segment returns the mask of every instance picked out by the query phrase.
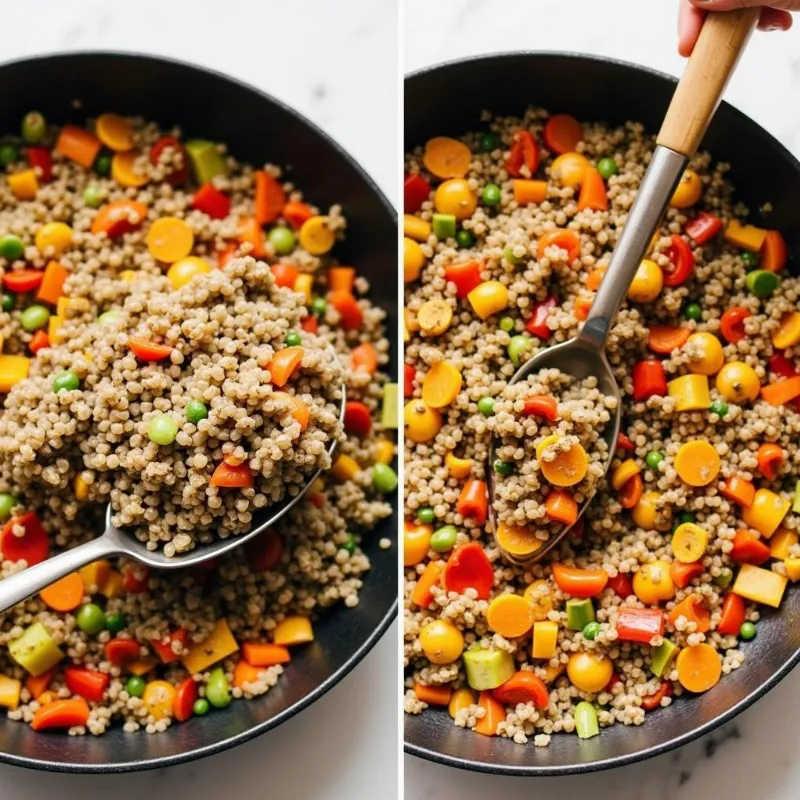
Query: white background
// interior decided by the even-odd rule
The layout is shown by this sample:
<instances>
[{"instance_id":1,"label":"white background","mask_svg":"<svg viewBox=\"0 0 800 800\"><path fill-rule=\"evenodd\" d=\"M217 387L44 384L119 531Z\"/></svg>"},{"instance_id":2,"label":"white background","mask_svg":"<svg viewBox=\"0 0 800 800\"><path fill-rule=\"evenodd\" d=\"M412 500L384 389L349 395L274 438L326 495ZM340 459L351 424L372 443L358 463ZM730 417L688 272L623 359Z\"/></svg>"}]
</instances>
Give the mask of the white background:
<instances>
[{"instance_id":1,"label":"white background","mask_svg":"<svg viewBox=\"0 0 800 800\"><path fill-rule=\"evenodd\" d=\"M709 798L773 800L795 800L800 792L800 749L794 720L800 712L800 672L795 672L768 696L716 735L661 758L625 769L580 777L541 779L503 778L461 772L406 757L406 797L410 800L484 800L488 797L500 797L504 800L569 800L592 797L598 800L702 800ZM476 54L508 50L557 50L587 52L635 62L678 75L683 65L676 51L676 0L416 0L405 0L405 70L410 71L445 60ZM725 96L800 156L800 18L796 32L760 34L754 37ZM631 97L631 118L635 118L636 98Z\"/></svg>"},{"instance_id":2,"label":"white background","mask_svg":"<svg viewBox=\"0 0 800 800\"><path fill-rule=\"evenodd\" d=\"M395 202L399 145L397 135L397 7L394 0L290 0L137 0L132 4L113 0L7 0L0 15L3 43L0 60L62 50L95 49L134 50L175 57L218 69L268 91L313 119L354 155ZM220 798L288 798L295 800L391 800L396 797L397 755L396 624L361 665L319 702L277 730L235 750L188 765L147 773L118 776L47 775L0 765L0 799L70 800L168 798L172 800L216 800Z\"/></svg>"}]
</instances>

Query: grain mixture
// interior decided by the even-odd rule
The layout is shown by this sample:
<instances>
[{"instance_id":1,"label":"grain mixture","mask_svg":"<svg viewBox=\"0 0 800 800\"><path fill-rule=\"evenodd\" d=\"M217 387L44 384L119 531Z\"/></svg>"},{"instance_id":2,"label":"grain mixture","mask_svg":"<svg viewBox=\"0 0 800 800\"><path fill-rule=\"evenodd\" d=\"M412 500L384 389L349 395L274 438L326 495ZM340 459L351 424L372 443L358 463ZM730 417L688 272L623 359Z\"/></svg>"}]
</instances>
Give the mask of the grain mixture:
<instances>
[{"instance_id":1,"label":"grain mixture","mask_svg":"<svg viewBox=\"0 0 800 800\"><path fill-rule=\"evenodd\" d=\"M369 304L367 283L353 268L336 265L332 252L346 225L338 206L320 212L276 168L241 165L220 145L159 130L153 123L106 114L81 126L48 127L36 112L24 119L21 138L0 143L0 278L3 284L0 437L0 577L5 577L102 532L105 505L111 501L117 523L168 555L247 530L258 511L297 492L320 468L328 470L277 527L226 556L186 570L161 573L122 559L93 563L3 615L0 630L0 705L35 728L99 734L116 720L127 730L155 732L243 697L261 695L276 683L295 646L311 641L316 613L340 602L354 608L369 562L360 539L391 513L394 389L382 369L390 357L381 310ZM348 395L343 424L339 420L343 381ZM332 466L327 449L337 442Z\"/></svg>"},{"instance_id":2,"label":"grain mixture","mask_svg":"<svg viewBox=\"0 0 800 800\"><path fill-rule=\"evenodd\" d=\"M486 474L493 429L512 436L504 451L518 468L499 481L501 520L514 527L514 542L537 541L550 523L518 484L535 485L535 459L517 462L516 454L536 447L543 418L526 417L523 388L506 388L518 365L540 348L574 337L586 316L655 145L639 123L614 128L530 108L522 118L483 116L484 132L432 139L406 157L404 234L405 310L405 710L411 714L446 705L456 725L544 747L556 731L591 737L610 724L640 725L648 712L671 703L675 695L705 692L741 664L764 607L778 607L789 580L800 579L798 532L800 459L795 448L800 427L800 281L786 270L787 250L780 232L769 229L769 207L760 210L764 223L745 224L749 210L736 201L724 165L699 153L684 174L660 230L636 275L609 338L608 355L623 396L623 425L607 478L601 481L584 523L536 565L514 565L501 556L487 517Z\"/></svg>"}]
</instances>

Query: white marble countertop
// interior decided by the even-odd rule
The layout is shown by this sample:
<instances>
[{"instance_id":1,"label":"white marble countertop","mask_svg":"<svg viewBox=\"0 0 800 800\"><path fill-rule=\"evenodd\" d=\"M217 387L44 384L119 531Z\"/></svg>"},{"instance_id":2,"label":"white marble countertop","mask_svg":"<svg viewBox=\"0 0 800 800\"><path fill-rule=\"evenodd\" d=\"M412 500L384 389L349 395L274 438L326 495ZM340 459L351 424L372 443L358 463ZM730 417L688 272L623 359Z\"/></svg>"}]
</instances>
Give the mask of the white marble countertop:
<instances>
[{"instance_id":1,"label":"white marble countertop","mask_svg":"<svg viewBox=\"0 0 800 800\"><path fill-rule=\"evenodd\" d=\"M393 201L397 200L399 143L397 136L397 7L394 0L338 0L334 3L305 0L280 3L245 0L140 0L132 6L103 0L26 0L2 5L3 46L0 61L63 50L100 49L132 50L174 57L212 67L260 87L303 112L353 154ZM381 798L394 799L397 773L397 628L395 624L360 666L319 702L275 731L233 750L192 764L153 772L119 776L49 775L0 765L0 796L5 800L83 800L100 797L130 800L166 796L175 800L214 800L225 797L288 797L304 800L372 800L379 785ZM375 124L364 125L366 108Z\"/></svg>"},{"instance_id":2,"label":"white marble countertop","mask_svg":"<svg viewBox=\"0 0 800 800\"><path fill-rule=\"evenodd\" d=\"M800 713L800 672L796 671L759 703L719 731L671 754L623 769L577 777L538 779L510 778L472 774L428 763L407 755L405 759L405 795L408 800L482 800L490 796L511 800L534 798L569 800L581 797L610 798L617 800L700 800L704 798L795 800L800 788L800 768L794 712ZM464 56L507 50L555 50L588 52L640 63L678 76L683 68L675 47L677 0L436 0L405 0L405 71ZM753 38L725 97L765 127L796 154L800 154L800 29L789 34L762 34Z\"/></svg>"}]
</instances>

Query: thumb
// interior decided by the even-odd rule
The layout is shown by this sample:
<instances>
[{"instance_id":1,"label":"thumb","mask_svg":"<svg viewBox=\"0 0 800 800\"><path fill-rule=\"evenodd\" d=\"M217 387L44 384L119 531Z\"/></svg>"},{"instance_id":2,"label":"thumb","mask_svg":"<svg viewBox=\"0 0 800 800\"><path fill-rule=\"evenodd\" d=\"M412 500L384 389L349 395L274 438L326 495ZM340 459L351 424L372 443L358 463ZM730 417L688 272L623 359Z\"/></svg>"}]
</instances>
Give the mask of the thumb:
<instances>
[{"instance_id":1,"label":"thumb","mask_svg":"<svg viewBox=\"0 0 800 800\"><path fill-rule=\"evenodd\" d=\"M800 10L800 0L761 0L691 0L692 3L699 8L709 11L724 11L740 8L766 5L772 8L790 11L795 11Z\"/></svg>"}]
</instances>

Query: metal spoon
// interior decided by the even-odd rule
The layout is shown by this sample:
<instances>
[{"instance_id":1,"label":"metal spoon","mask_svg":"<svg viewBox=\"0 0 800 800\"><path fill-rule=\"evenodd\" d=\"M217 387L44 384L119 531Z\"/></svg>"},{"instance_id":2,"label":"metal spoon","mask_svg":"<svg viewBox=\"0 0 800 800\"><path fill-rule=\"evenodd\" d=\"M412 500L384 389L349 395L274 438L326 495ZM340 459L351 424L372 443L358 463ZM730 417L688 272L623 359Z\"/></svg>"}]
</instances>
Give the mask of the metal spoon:
<instances>
[{"instance_id":1,"label":"metal spoon","mask_svg":"<svg viewBox=\"0 0 800 800\"><path fill-rule=\"evenodd\" d=\"M616 413L601 433L610 453L604 469L608 472L621 425L621 395L605 353L605 344L619 307L657 229L689 159L696 151L720 100L725 87L758 19L759 8L748 8L733 11L710 13L674 94L657 139L657 144L584 326L574 339L541 351L519 369L509 383L515 384L544 368L556 368L578 380L594 375L602 392L617 399ZM509 560L522 563L539 560L571 530L571 525L565 527L524 558L503 551ZM493 475L494 443L491 448L487 482L491 502L494 492ZM579 509L577 520L581 518L592 497L588 496ZM496 523L492 520L496 538Z\"/></svg>"},{"instance_id":2,"label":"metal spoon","mask_svg":"<svg viewBox=\"0 0 800 800\"><path fill-rule=\"evenodd\" d=\"M108 505L106 511L106 530L100 537L75 547L0 581L0 614L63 577L92 562L114 556L126 556L155 569L172 569L185 568L222 555L252 539L272 526L299 502L323 470L318 470L303 486L299 493L266 508L254 521L254 527L248 532L200 545L184 554L167 557L160 550L148 551L144 544L128 533L112 524L112 507ZM345 408L345 385L343 385L339 419L343 423ZM331 457L337 444L334 438L326 451Z\"/></svg>"}]
</instances>

